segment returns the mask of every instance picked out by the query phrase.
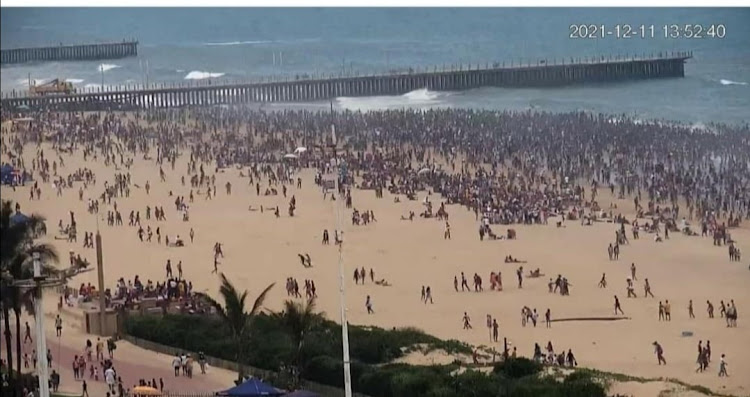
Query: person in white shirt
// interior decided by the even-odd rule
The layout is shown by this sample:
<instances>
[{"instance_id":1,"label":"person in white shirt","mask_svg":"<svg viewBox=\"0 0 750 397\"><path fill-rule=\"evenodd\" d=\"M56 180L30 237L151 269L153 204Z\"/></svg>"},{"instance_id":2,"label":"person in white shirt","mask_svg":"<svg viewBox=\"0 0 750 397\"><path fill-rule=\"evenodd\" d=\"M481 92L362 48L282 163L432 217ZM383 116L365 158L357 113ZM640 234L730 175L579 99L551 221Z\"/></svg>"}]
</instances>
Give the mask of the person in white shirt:
<instances>
[{"instance_id":1,"label":"person in white shirt","mask_svg":"<svg viewBox=\"0 0 750 397\"><path fill-rule=\"evenodd\" d=\"M182 361L179 355L177 355L173 358L172 363L172 364L174 371L174 376L177 377L179 376L179 373Z\"/></svg>"},{"instance_id":2,"label":"person in white shirt","mask_svg":"<svg viewBox=\"0 0 750 397\"><path fill-rule=\"evenodd\" d=\"M104 371L104 377L109 389L110 393L114 393L115 391L116 378L116 374L113 368L111 367Z\"/></svg>"}]
</instances>

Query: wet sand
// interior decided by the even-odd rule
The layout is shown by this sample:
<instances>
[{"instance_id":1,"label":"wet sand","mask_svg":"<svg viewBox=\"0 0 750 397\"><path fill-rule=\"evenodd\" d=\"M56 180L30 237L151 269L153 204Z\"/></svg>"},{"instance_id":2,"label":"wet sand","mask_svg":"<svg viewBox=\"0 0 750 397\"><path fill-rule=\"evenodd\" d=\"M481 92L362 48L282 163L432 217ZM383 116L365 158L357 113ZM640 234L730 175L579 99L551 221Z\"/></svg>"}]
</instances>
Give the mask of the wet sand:
<instances>
[{"instance_id":1,"label":"wet sand","mask_svg":"<svg viewBox=\"0 0 750 397\"><path fill-rule=\"evenodd\" d=\"M343 228L347 311L350 323L389 327L413 326L440 337L503 348L501 344L490 344L484 316L491 314L500 323L500 342L505 336L521 355L532 356L535 341L543 347L551 340L556 351L572 349L580 366L644 377L675 378L725 393L744 395L750 394L750 380L740 374L750 372L750 356L745 354L750 336L743 315L750 305L747 263L729 261L726 247L713 247L711 239L672 234L670 239L657 245L652 235L641 232L641 240L634 240L622 247L619 261L608 261L607 246L613 240L616 226L606 222L582 227L579 220L566 222L564 228L556 228L554 218L546 226L494 225L492 230L500 236L510 226L518 231L517 241L480 241L474 214L457 205L449 206L452 240L443 240L444 222L416 217L413 222L399 220L400 216L421 212L425 192L420 192L418 200L395 203L387 191L383 199L376 199L373 191L352 190L354 208L374 211L377 221L366 226L354 226L342 200L323 200L321 190L313 183L314 170L302 170L303 187L289 186L288 196L297 196L297 214L291 219L287 213L288 197L258 195L234 167L216 175L217 197L207 200L200 194L190 206L190 222L183 222L167 192L187 198L191 187L179 184L188 160L178 157L175 171L165 164L167 183L159 183L159 167L137 156L131 171L133 183L142 187L132 188L130 198L116 198L125 226L106 226L107 206L100 205L98 224L103 238L106 285L113 288L118 278L164 281L166 259L171 259L176 274L176 263L182 261L185 278L193 282L194 290L217 294L218 282L213 270L213 244L221 241L225 256L218 267L239 287L248 289L252 299L269 283L278 283L267 298L267 309L279 310L286 295L283 281L288 277L315 280L319 309L338 322L339 297L338 251L335 245L321 245L322 229L328 229L333 243L334 229ZM86 212L86 199L99 197L105 180L113 182L114 168L91 160L85 162L80 151L72 157L63 154L66 166L58 171L65 176L82 166L93 169L98 183L85 192L83 202L78 199L79 182L58 198L50 184L43 185L41 201L28 201L28 187L3 188L3 198L19 202L24 213L36 212L48 217L48 241L55 244L64 262L70 249L96 264L95 250L82 248L84 232L96 232L98 217ZM179 248L139 241L136 227L127 227L129 211L140 210L142 226L161 227L162 235L181 236L187 246ZM628 320L553 323L551 330L544 327L544 312L550 307L553 318L613 316L613 295L618 295ZM524 289L517 289L515 271L519 265L502 262L507 254L527 261L524 273L539 267L545 277L524 280ZM67 224L72 209L78 223L78 244L54 239L60 218ZM453 277L463 271L471 285L474 272L483 277L485 292L454 292ZM713 362L706 373L695 373L698 340L711 340ZM727 328L719 313L719 301L734 299L739 313L739 328ZM572 284L570 297L547 293L547 281L562 273ZM746 226L730 231L743 252L750 253L750 230ZM522 306L538 309L540 321L536 328L520 324ZM627 299L626 284L631 262L637 264L636 299ZM165 207L167 222L145 221L146 205ZM668 299L672 306L672 322L658 322L658 301ZM502 271L504 291L489 291L489 272ZM663 345L668 366L658 366L651 342L656 341ZM717 378L720 354L726 353L730 378ZM425 304L419 300L421 285L431 286L435 304ZM76 277L71 286L90 282L96 286L96 270ZM365 267L368 277L364 285L354 285L353 269ZM277 219L271 211L248 211L248 206L279 206L281 217ZM369 279L369 269L374 269L376 279L387 278L392 287L375 286ZM303 269L296 254L309 253L314 267ZM632 200L615 200L622 213L633 213ZM643 278L649 278L655 298L643 298ZM462 330L463 311L471 315L473 330ZM707 319L706 299L714 303L716 319ZM375 314L367 315L365 296L372 296ZM688 299L693 299L697 319L688 319ZM604 290L596 286L604 271L610 285ZM600 190L600 206L607 208L611 200ZM35 150L27 146L25 163L30 164ZM232 182L232 194L227 196L223 184ZM195 242L190 244L189 229L195 229ZM340 209L341 227L337 226L336 206ZM681 337L682 331L693 331L693 337ZM150 180L150 195L142 188ZM436 209L441 198L431 196ZM45 154L54 152L45 144Z\"/></svg>"}]
</instances>

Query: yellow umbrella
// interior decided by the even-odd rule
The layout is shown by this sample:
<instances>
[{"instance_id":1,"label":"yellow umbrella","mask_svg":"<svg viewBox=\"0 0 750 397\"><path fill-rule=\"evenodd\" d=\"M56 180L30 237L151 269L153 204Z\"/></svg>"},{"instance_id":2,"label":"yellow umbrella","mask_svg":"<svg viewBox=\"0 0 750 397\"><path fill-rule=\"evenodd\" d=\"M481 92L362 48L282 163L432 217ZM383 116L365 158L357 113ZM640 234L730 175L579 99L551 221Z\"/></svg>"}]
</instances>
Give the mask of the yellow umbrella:
<instances>
[{"instance_id":1,"label":"yellow umbrella","mask_svg":"<svg viewBox=\"0 0 750 397\"><path fill-rule=\"evenodd\" d=\"M144 386L138 386L132 389L132 394L136 395L151 396L160 396L161 392L157 389L152 387Z\"/></svg>"}]
</instances>

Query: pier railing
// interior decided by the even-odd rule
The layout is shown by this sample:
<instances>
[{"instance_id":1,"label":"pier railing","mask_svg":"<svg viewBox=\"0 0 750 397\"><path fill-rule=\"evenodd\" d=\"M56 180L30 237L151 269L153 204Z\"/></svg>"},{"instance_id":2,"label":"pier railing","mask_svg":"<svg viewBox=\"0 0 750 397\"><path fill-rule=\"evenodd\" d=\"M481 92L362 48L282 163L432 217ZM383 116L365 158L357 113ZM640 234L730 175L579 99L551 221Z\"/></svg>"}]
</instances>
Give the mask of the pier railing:
<instances>
[{"instance_id":1,"label":"pier railing","mask_svg":"<svg viewBox=\"0 0 750 397\"><path fill-rule=\"evenodd\" d=\"M654 54L605 56L585 58L556 59L522 63L510 62L408 69L379 74L375 73L320 74L285 76L272 76L239 82L222 79L207 79L203 81L102 86L81 90L74 94L61 96L31 96L27 91L10 91L2 94L2 105L10 107L58 105L63 108L132 107L137 108L193 106L258 102L294 102L326 100L343 96L397 95L423 88L438 91L458 91L488 86L511 87L533 87L558 86L572 84L672 77L684 77L684 60L692 57L692 51Z\"/></svg>"}]
</instances>

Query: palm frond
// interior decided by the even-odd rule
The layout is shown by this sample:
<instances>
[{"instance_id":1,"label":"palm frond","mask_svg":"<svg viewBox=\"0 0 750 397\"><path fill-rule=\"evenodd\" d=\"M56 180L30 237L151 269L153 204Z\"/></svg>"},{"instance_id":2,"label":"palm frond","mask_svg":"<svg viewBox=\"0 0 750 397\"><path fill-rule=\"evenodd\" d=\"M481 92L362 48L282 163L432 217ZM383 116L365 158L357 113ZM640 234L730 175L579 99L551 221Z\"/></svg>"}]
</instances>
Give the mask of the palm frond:
<instances>
[{"instance_id":1,"label":"palm frond","mask_svg":"<svg viewBox=\"0 0 750 397\"><path fill-rule=\"evenodd\" d=\"M226 321L226 313L223 306L212 298L207 294L200 292L195 292L194 295L195 295L207 303L214 308L219 316Z\"/></svg>"},{"instance_id":2,"label":"palm frond","mask_svg":"<svg viewBox=\"0 0 750 397\"><path fill-rule=\"evenodd\" d=\"M275 286L275 283L271 283L271 284L267 286L261 294L259 294L255 301L251 310L248 314L252 316L257 315L265 300L267 295L271 289Z\"/></svg>"}]
</instances>

